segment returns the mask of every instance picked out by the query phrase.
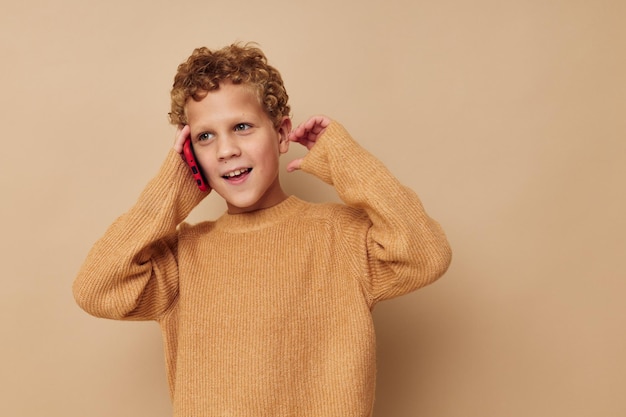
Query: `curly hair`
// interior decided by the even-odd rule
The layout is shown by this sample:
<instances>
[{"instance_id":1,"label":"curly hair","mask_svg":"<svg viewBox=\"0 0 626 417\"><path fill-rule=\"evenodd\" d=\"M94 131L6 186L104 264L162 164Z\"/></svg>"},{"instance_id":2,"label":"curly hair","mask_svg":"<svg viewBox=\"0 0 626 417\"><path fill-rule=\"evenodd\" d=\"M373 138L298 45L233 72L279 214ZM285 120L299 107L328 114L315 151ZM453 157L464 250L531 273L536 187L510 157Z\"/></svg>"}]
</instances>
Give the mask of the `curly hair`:
<instances>
[{"instance_id":1,"label":"curly hair","mask_svg":"<svg viewBox=\"0 0 626 417\"><path fill-rule=\"evenodd\" d=\"M260 102L275 127L279 127L284 116L289 116L290 110L288 103L288 97L280 72L267 63L267 59L263 52L252 44L232 44L221 49L212 51L205 47L196 48L188 59L178 66L171 93L171 111L169 115L170 124L179 125L188 124L184 106L189 98L199 101L210 91L219 89L219 83L228 80L235 84L246 84L251 86L255 89Z\"/></svg>"}]
</instances>

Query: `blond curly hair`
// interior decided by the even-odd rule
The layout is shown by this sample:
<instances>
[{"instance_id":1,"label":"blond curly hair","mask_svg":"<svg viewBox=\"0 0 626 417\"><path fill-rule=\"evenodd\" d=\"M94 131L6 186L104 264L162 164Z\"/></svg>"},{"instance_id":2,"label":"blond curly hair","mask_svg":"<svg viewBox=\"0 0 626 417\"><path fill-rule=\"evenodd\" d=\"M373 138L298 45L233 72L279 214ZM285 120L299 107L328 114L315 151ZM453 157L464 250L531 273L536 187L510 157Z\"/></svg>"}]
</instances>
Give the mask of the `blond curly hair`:
<instances>
[{"instance_id":1,"label":"blond curly hair","mask_svg":"<svg viewBox=\"0 0 626 417\"><path fill-rule=\"evenodd\" d=\"M169 114L170 123L177 125L184 125L188 123L184 107L189 98L199 101L210 91L219 89L219 83L228 80L235 84L246 84L251 86L255 89L260 102L275 128L279 127L284 116L289 117L290 109L288 102L288 96L280 72L267 63L267 59L263 52L253 44L248 43L243 45L233 44L218 50L213 51L205 47L195 49L190 57L178 67L171 92L171 110Z\"/></svg>"}]
</instances>

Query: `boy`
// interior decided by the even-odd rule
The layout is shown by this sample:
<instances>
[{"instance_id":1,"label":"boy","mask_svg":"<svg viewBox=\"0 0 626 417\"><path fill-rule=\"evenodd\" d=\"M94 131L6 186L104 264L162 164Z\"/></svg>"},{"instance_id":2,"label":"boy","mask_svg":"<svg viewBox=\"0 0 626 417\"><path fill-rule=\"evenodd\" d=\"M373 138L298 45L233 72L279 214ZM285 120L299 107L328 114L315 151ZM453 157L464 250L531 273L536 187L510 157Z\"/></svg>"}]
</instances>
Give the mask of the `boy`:
<instances>
[{"instance_id":1,"label":"boy","mask_svg":"<svg viewBox=\"0 0 626 417\"><path fill-rule=\"evenodd\" d=\"M266 62L264 54L255 47L233 45L214 52L200 47L178 69L172 92L171 122L178 126L175 143L156 177L147 186L132 209L116 220L91 250L75 282L74 293L79 306L95 316L116 319L157 321L162 329L169 386L175 417L232 416L371 416L375 386L375 337L370 310L380 301L410 292L435 280L446 271L452 254L440 226L426 215L416 194L399 184L386 168L353 140L342 126L324 116L313 117L292 131L287 96L280 74ZM279 180L279 156L287 151L290 142L297 142L310 149L305 157L288 163L288 172L301 169L334 186L345 204L311 204L284 193ZM191 225L182 222L207 193L199 190L180 155L186 139L190 137L200 166L212 190L225 199L228 209L218 220Z\"/></svg>"}]
</instances>

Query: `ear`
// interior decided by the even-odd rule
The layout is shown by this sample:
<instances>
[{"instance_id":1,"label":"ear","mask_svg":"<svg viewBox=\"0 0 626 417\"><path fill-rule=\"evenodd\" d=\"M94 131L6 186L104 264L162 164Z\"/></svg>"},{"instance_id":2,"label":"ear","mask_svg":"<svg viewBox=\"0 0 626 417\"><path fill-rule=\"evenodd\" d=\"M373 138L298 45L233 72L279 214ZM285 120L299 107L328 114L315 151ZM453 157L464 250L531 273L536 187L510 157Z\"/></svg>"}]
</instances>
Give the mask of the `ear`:
<instances>
[{"instance_id":1,"label":"ear","mask_svg":"<svg viewBox=\"0 0 626 417\"><path fill-rule=\"evenodd\" d=\"M292 127L291 119L287 116L284 116L282 120L280 125L277 130L279 137L279 151L281 155L287 152L289 148L289 141L288 136L291 131Z\"/></svg>"}]
</instances>

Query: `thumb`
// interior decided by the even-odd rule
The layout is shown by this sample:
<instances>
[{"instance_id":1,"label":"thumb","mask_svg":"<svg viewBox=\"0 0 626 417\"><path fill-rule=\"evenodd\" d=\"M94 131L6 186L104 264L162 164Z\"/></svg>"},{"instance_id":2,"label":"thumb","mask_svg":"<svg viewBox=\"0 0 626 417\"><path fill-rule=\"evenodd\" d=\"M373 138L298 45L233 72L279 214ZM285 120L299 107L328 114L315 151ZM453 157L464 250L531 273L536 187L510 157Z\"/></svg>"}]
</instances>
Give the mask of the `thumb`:
<instances>
[{"instance_id":1,"label":"thumb","mask_svg":"<svg viewBox=\"0 0 626 417\"><path fill-rule=\"evenodd\" d=\"M303 158L299 158L294 160L289 163L288 164L286 168L287 170L287 172L292 172L300 169L302 164Z\"/></svg>"}]
</instances>

